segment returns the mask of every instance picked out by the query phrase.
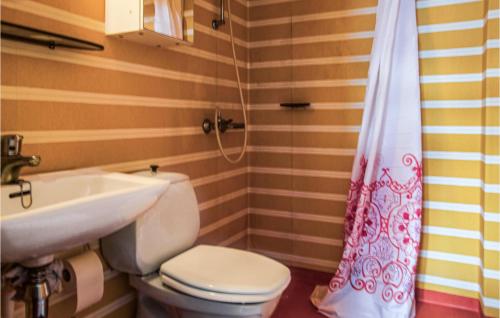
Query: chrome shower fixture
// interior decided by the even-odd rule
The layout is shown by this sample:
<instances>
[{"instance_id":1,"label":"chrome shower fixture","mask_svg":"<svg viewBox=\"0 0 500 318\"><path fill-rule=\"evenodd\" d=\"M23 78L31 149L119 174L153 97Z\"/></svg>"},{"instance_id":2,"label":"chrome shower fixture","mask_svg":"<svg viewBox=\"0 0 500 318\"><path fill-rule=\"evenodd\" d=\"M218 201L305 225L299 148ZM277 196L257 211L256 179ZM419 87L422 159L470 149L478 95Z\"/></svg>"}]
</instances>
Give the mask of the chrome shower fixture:
<instances>
[{"instance_id":1,"label":"chrome shower fixture","mask_svg":"<svg viewBox=\"0 0 500 318\"><path fill-rule=\"evenodd\" d=\"M224 119L221 114L220 111L217 111L217 118L218 118L217 122L218 128L221 133L225 133L227 130L232 129L245 129L245 123L242 123L234 122L233 119ZM216 129L215 126L214 122L207 118L203 120L202 126L202 130L203 130L205 134L209 134L211 131Z\"/></svg>"},{"instance_id":2,"label":"chrome shower fixture","mask_svg":"<svg viewBox=\"0 0 500 318\"><path fill-rule=\"evenodd\" d=\"M220 15L219 19L216 19L212 20L212 28L216 31L219 27L220 26L225 24L224 9L224 0L220 0Z\"/></svg>"}]
</instances>

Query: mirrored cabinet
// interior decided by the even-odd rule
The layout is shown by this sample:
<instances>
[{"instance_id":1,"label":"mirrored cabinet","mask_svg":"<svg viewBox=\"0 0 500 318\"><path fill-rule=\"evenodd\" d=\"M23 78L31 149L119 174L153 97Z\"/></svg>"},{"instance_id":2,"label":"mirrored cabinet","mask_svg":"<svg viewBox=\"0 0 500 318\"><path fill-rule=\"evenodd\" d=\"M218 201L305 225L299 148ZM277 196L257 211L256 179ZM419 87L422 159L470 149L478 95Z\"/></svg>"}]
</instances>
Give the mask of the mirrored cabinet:
<instances>
[{"instance_id":1,"label":"mirrored cabinet","mask_svg":"<svg viewBox=\"0 0 500 318\"><path fill-rule=\"evenodd\" d=\"M164 47L177 44L192 44L194 41L194 0L106 0L105 23L105 31L107 35L115 36L153 46L160 47Z\"/></svg>"}]
</instances>

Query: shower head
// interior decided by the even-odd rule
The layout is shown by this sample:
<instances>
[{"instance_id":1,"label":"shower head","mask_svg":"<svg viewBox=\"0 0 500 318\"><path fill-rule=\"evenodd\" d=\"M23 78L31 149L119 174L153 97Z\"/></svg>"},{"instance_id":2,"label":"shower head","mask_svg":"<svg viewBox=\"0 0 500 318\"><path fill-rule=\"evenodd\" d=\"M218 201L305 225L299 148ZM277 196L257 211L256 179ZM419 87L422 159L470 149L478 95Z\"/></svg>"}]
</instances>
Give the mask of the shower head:
<instances>
[{"instance_id":1,"label":"shower head","mask_svg":"<svg viewBox=\"0 0 500 318\"><path fill-rule=\"evenodd\" d=\"M212 20L212 28L216 31L219 27L220 26L225 24L225 20L224 13L225 15L224 4L224 0L220 0L220 15L219 19L216 19Z\"/></svg>"}]
</instances>

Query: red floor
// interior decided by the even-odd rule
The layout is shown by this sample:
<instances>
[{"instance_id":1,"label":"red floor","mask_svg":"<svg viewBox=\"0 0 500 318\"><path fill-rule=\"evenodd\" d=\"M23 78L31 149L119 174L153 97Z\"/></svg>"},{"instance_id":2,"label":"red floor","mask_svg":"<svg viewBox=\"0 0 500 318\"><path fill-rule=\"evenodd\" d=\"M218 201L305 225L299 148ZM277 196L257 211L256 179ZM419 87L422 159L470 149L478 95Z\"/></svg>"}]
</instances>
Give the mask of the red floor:
<instances>
[{"instance_id":1,"label":"red floor","mask_svg":"<svg viewBox=\"0 0 500 318\"><path fill-rule=\"evenodd\" d=\"M277 308L272 318L324 318L325 316L318 314L315 309L309 301L309 296L316 285L327 285L331 277L331 274L314 271L295 268L291 268L292 274L292 280L289 286L285 291ZM435 317L442 318L481 318L478 314L471 312L434 305L426 304L418 304L417 309L417 318L431 318Z\"/></svg>"}]
</instances>

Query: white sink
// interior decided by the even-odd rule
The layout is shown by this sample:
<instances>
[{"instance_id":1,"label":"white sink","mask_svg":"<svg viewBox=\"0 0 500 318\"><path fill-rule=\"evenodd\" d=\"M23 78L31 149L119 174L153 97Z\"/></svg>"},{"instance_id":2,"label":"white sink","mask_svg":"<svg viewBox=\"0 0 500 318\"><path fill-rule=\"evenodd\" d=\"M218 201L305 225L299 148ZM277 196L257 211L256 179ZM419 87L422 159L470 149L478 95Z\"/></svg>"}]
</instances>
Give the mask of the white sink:
<instances>
[{"instance_id":1,"label":"white sink","mask_svg":"<svg viewBox=\"0 0 500 318\"><path fill-rule=\"evenodd\" d=\"M27 209L22 208L20 197L9 198L9 194L19 192L20 188L18 185L1 186L1 212L0 216L1 236L1 263L10 262L36 263L37 259L50 259L54 253L73 248L105 236L129 224L154 204L169 185L169 181L119 173L108 173L96 170L76 170L65 172L42 174L27 178L32 183L33 205ZM25 195L25 200L30 199Z\"/></svg>"}]
</instances>

